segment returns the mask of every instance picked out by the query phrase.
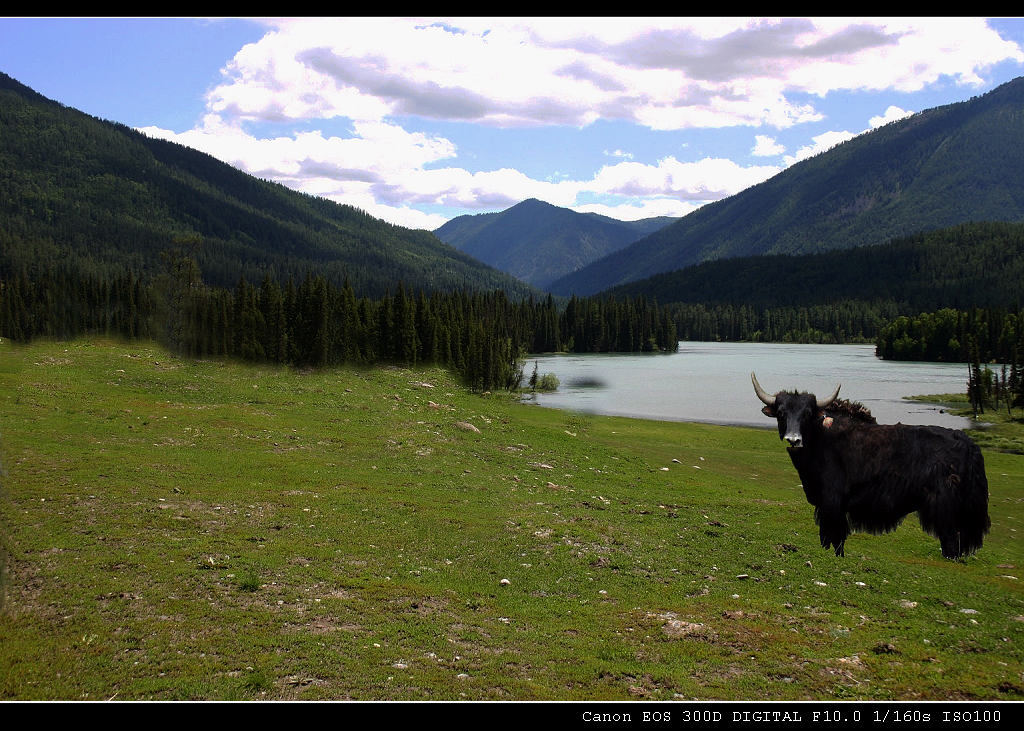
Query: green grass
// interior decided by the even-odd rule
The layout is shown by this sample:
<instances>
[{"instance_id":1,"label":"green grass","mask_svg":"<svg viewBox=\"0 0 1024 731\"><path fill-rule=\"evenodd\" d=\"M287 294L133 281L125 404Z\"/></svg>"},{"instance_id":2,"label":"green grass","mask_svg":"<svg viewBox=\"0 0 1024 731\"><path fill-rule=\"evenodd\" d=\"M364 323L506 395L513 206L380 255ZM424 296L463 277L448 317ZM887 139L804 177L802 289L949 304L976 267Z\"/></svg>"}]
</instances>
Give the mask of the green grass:
<instances>
[{"instance_id":1,"label":"green grass","mask_svg":"<svg viewBox=\"0 0 1024 731\"><path fill-rule=\"evenodd\" d=\"M443 370L345 369L305 372L266 366L180 360L150 344L94 340L17 346L0 342L0 512L7 572L0 618L0 699L492 699L1024 699L1022 553L1018 532L1023 514L1024 456L986 450L993 528L981 552L965 561L948 561L912 517L889 536L852 535L842 559L820 548L809 507L775 431L585 416L519 404L506 395L473 396Z\"/></svg>"}]
</instances>

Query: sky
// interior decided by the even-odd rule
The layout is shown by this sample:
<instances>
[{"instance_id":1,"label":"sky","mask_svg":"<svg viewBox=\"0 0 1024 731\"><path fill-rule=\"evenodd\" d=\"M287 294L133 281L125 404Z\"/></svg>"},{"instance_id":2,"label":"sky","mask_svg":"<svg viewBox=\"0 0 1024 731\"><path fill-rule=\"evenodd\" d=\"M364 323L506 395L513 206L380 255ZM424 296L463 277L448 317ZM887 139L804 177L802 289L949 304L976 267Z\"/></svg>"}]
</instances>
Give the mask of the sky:
<instances>
[{"instance_id":1,"label":"sky","mask_svg":"<svg viewBox=\"0 0 1024 731\"><path fill-rule=\"evenodd\" d=\"M654 18L606 17L52 18L0 17L0 71L63 105L201 150L258 177L359 208L396 225L433 230L456 216L503 210L527 198L626 220L665 215L680 216L767 179L801 160L878 126L925 109L968 99L1024 74L1024 18L915 17L907 18Z\"/></svg>"}]
</instances>

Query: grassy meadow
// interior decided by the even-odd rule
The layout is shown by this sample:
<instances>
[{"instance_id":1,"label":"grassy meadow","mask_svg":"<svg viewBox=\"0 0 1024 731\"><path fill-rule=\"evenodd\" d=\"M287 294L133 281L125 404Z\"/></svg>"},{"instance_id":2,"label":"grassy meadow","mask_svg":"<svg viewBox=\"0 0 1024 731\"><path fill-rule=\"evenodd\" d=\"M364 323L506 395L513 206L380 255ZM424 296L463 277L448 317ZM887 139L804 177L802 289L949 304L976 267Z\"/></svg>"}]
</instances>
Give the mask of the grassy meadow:
<instances>
[{"instance_id":1,"label":"grassy meadow","mask_svg":"<svg viewBox=\"0 0 1024 731\"><path fill-rule=\"evenodd\" d=\"M176 358L153 344L95 340L0 345L0 525L5 556L0 617L0 699L176 700L199 699L522 700L628 699L771 700L1024 700L1024 456L985 449L993 529L980 553L964 561L948 561L912 517L889 536L852 535L842 559L822 549L796 473L774 431L579 415L520 404L507 394L471 395L444 370L387 368L314 371Z\"/></svg>"}]
</instances>

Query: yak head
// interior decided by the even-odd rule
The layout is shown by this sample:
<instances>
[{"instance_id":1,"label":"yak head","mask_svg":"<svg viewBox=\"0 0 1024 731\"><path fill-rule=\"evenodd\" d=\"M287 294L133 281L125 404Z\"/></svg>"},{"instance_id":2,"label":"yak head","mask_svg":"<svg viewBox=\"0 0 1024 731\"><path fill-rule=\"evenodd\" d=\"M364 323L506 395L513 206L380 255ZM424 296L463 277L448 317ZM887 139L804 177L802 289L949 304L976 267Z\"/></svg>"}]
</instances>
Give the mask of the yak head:
<instances>
[{"instance_id":1,"label":"yak head","mask_svg":"<svg viewBox=\"0 0 1024 731\"><path fill-rule=\"evenodd\" d=\"M836 400L841 386L837 386L831 396L822 401L813 394L781 391L773 396L768 394L758 382L753 372L751 375L754 388L758 397L765 405L762 411L765 415L777 419L780 438L789 443L789 449L798 449L804 446L806 436L815 425L815 421L820 424L824 416L823 411Z\"/></svg>"}]
</instances>

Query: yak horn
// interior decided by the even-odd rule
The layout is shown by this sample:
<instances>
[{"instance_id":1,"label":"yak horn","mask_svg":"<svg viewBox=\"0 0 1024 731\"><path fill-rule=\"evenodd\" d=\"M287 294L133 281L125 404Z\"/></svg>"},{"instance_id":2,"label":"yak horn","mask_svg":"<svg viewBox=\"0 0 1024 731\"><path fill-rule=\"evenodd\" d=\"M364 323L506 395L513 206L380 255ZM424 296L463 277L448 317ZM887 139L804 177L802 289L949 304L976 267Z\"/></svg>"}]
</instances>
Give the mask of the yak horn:
<instances>
[{"instance_id":1,"label":"yak horn","mask_svg":"<svg viewBox=\"0 0 1024 731\"><path fill-rule=\"evenodd\" d=\"M817 401L817 407L820 409L828 408L837 398L842 384L836 386L836 388L832 395L823 402L821 401Z\"/></svg>"},{"instance_id":2,"label":"yak horn","mask_svg":"<svg viewBox=\"0 0 1024 731\"><path fill-rule=\"evenodd\" d=\"M774 403L774 397L765 392L758 382L754 373L752 371L751 376L756 394L761 401L768 406L772 406Z\"/></svg>"}]
</instances>

